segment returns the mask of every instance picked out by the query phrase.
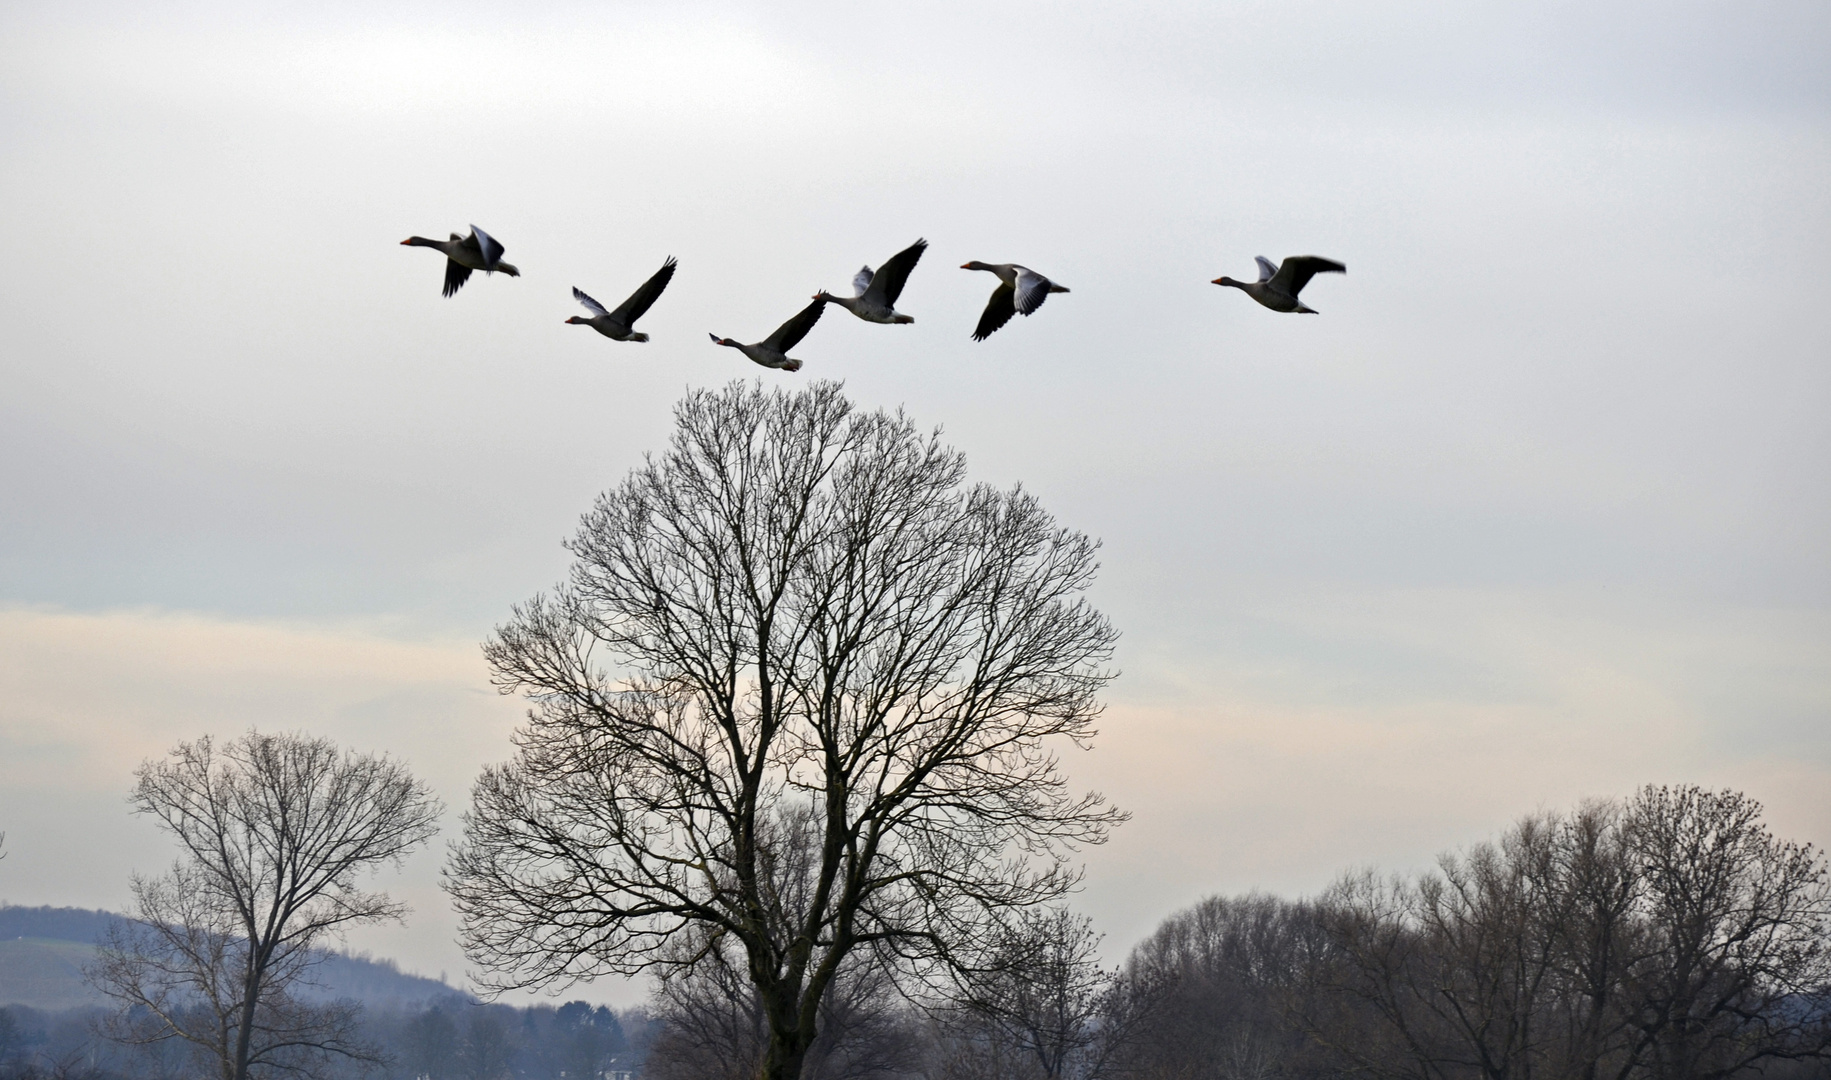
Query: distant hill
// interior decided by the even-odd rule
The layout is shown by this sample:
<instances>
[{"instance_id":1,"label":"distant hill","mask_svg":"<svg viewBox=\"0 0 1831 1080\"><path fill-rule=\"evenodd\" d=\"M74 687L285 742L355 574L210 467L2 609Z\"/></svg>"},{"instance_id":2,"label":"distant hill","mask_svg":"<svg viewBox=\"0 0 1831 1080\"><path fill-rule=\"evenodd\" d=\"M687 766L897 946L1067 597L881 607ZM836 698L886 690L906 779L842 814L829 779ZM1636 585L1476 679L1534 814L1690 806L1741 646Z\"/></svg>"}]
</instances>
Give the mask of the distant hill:
<instances>
[{"instance_id":1,"label":"distant hill","mask_svg":"<svg viewBox=\"0 0 1831 1080\"><path fill-rule=\"evenodd\" d=\"M96 944L110 927L124 917L105 911L67 908L0 906L0 1005L19 1004L49 1011L102 1003L106 1000L83 981L81 970L93 957ZM304 995L355 999L369 1006L421 1006L438 999L469 995L443 982L401 972L392 961L333 952L314 970L314 978L324 986L320 993Z\"/></svg>"},{"instance_id":2,"label":"distant hill","mask_svg":"<svg viewBox=\"0 0 1831 1080\"><path fill-rule=\"evenodd\" d=\"M101 999L82 979L81 968L93 957L94 947L76 942L36 938L11 938L0 941L0 1005L19 1004L52 1011L99 1003Z\"/></svg>"}]
</instances>

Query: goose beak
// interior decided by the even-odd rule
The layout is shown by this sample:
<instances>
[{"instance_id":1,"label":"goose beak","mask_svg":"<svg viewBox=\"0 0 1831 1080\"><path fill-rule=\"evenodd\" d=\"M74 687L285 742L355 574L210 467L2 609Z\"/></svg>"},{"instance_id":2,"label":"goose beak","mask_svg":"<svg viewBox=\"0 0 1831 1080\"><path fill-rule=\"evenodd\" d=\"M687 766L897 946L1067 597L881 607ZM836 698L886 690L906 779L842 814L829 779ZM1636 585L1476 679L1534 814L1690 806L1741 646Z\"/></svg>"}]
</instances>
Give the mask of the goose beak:
<instances>
[{"instance_id":1,"label":"goose beak","mask_svg":"<svg viewBox=\"0 0 1831 1080\"><path fill-rule=\"evenodd\" d=\"M401 241L401 245L410 245L411 240L405 240Z\"/></svg>"},{"instance_id":2,"label":"goose beak","mask_svg":"<svg viewBox=\"0 0 1831 1080\"><path fill-rule=\"evenodd\" d=\"M959 267L962 269L971 269L970 264L963 264Z\"/></svg>"}]
</instances>

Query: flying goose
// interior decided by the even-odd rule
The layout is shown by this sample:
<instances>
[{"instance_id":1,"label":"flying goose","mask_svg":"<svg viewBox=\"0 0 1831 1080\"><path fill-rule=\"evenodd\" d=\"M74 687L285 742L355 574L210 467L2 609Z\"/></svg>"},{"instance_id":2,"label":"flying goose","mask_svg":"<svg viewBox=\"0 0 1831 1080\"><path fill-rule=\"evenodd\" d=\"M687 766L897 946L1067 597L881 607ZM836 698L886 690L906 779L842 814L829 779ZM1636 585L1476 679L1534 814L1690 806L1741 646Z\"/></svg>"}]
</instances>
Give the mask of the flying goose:
<instances>
[{"instance_id":1,"label":"flying goose","mask_svg":"<svg viewBox=\"0 0 1831 1080\"><path fill-rule=\"evenodd\" d=\"M713 334L709 335L715 344L736 348L758 365L790 371L798 371L803 361L787 356L787 351L799 343L819 319L825 308L825 301L816 299L759 343L745 344Z\"/></svg>"},{"instance_id":2,"label":"flying goose","mask_svg":"<svg viewBox=\"0 0 1831 1080\"><path fill-rule=\"evenodd\" d=\"M1345 264L1317 256L1290 256L1279 266L1263 256L1255 256L1260 272L1258 282L1246 283L1224 276L1213 280L1214 284L1239 288L1264 306L1275 311L1290 313L1318 313L1298 300L1298 295L1314 275L1321 272L1345 273Z\"/></svg>"},{"instance_id":3,"label":"flying goose","mask_svg":"<svg viewBox=\"0 0 1831 1080\"><path fill-rule=\"evenodd\" d=\"M677 260L671 255L662 266L614 311L608 311L599 303L576 287L572 289L573 296L593 314L590 318L575 316L566 319L567 323L591 326L605 336L617 341L648 342L649 335L633 330L633 323L648 310L667 286L677 266Z\"/></svg>"},{"instance_id":4,"label":"flying goose","mask_svg":"<svg viewBox=\"0 0 1831 1080\"><path fill-rule=\"evenodd\" d=\"M412 236L403 241L401 245L429 247L439 250L447 256L448 262L442 296L450 297L464 285L473 270L483 270L490 273L499 271L518 278L519 272L515 266L501 261L505 248L473 223L470 236L461 238L457 233L450 234L449 241L442 242L418 236Z\"/></svg>"},{"instance_id":5,"label":"flying goose","mask_svg":"<svg viewBox=\"0 0 1831 1080\"><path fill-rule=\"evenodd\" d=\"M975 260L962 265L963 269L992 272L999 277L1001 284L993 292L972 336L974 341L981 341L1006 324L1016 312L1029 315L1039 308L1050 293L1066 293L1070 290L1023 266L1014 263L990 264Z\"/></svg>"},{"instance_id":6,"label":"flying goose","mask_svg":"<svg viewBox=\"0 0 1831 1080\"><path fill-rule=\"evenodd\" d=\"M901 292L911 271L928 246L923 238L919 240L890 258L874 273L870 266L863 267L853 279L855 295L849 298L836 296L822 290L813 297L825 303L839 304L864 321L885 324L906 324L914 322L913 317L895 312L894 304Z\"/></svg>"}]
</instances>

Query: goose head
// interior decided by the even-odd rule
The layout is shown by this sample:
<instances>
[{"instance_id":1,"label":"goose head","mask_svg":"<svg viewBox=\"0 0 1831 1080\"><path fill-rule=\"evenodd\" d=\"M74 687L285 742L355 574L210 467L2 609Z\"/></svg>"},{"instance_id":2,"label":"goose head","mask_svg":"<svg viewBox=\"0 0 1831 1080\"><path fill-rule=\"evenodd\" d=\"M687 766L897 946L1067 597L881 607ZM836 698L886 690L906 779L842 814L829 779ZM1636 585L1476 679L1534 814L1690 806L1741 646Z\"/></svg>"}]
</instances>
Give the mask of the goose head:
<instances>
[{"instance_id":1,"label":"goose head","mask_svg":"<svg viewBox=\"0 0 1831 1080\"><path fill-rule=\"evenodd\" d=\"M1239 287L1243 288L1245 283L1236 280L1224 275L1214 280L1211 283L1224 286Z\"/></svg>"},{"instance_id":2,"label":"goose head","mask_svg":"<svg viewBox=\"0 0 1831 1080\"><path fill-rule=\"evenodd\" d=\"M589 325L591 321L585 317L573 316L564 321L568 324L580 324Z\"/></svg>"},{"instance_id":3,"label":"goose head","mask_svg":"<svg viewBox=\"0 0 1831 1080\"><path fill-rule=\"evenodd\" d=\"M715 334L708 334L714 344L730 347L737 347L738 343L732 339L726 338L722 338Z\"/></svg>"},{"instance_id":4,"label":"goose head","mask_svg":"<svg viewBox=\"0 0 1831 1080\"><path fill-rule=\"evenodd\" d=\"M960 268L970 270L981 270L988 271L993 268L978 260L973 260L961 265Z\"/></svg>"},{"instance_id":5,"label":"goose head","mask_svg":"<svg viewBox=\"0 0 1831 1080\"><path fill-rule=\"evenodd\" d=\"M519 270L512 264L500 262L494 267L494 271L498 271L514 277L519 277Z\"/></svg>"}]
</instances>

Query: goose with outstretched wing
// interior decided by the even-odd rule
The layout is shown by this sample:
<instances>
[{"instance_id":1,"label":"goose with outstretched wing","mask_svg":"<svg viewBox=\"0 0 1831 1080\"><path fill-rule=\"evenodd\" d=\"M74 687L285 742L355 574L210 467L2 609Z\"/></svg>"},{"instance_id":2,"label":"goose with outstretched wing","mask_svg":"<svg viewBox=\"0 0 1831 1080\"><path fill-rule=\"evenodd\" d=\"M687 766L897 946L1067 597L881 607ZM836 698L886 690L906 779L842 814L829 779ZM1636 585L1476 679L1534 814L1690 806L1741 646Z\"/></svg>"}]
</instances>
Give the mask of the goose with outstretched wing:
<instances>
[{"instance_id":1,"label":"goose with outstretched wing","mask_svg":"<svg viewBox=\"0 0 1831 1080\"><path fill-rule=\"evenodd\" d=\"M1239 288L1267 308L1284 313L1318 313L1298 300L1299 294L1316 273L1345 273L1345 264L1317 256L1290 256L1281 264L1275 264L1263 256L1255 256L1260 272L1257 282L1243 282L1225 276L1212 280L1214 284Z\"/></svg>"},{"instance_id":2,"label":"goose with outstretched wing","mask_svg":"<svg viewBox=\"0 0 1831 1080\"><path fill-rule=\"evenodd\" d=\"M574 297L592 313L591 317L572 316L565 322L590 326L605 336L617 341L648 342L650 337L645 333L635 331L632 324L648 311L667 286L676 269L677 260L670 255L661 268L614 310L608 310L576 286L572 290Z\"/></svg>"},{"instance_id":3,"label":"goose with outstretched wing","mask_svg":"<svg viewBox=\"0 0 1831 1080\"><path fill-rule=\"evenodd\" d=\"M869 266L862 267L853 282L855 295L851 297L836 296L823 290L815 295L815 300L842 306L864 321L885 324L908 324L914 321L912 317L895 311L894 306L912 270L927 248L927 241L919 238L915 243L894 255L875 271Z\"/></svg>"},{"instance_id":4,"label":"goose with outstretched wing","mask_svg":"<svg viewBox=\"0 0 1831 1080\"><path fill-rule=\"evenodd\" d=\"M746 344L714 334L709 335L715 344L735 348L759 365L789 371L798 371L803 365L802 361L788 356L787 352L802 340L820 318L825 308L825 301L816 299L760 343Z\"/></svg>"}]
</instances>

